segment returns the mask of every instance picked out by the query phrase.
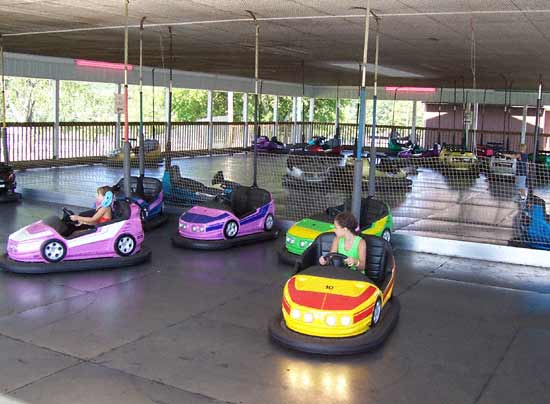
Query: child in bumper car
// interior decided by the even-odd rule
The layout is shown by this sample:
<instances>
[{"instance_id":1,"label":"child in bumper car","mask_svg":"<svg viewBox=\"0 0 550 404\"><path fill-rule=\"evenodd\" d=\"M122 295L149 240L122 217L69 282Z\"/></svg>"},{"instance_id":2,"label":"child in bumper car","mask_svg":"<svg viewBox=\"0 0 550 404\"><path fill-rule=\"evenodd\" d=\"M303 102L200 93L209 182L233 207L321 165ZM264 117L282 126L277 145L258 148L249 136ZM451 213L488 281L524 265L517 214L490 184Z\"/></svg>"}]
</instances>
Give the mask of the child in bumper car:
<instances>
[{"instance_id":1,"label":"child in bumper car","mask_svg":"<svg viewBox=\"0 0 550 404\"><path fill-rule=\"evenodd\" d=\"M355 232L358 227L358 221L351 212L342 212L335 217L334 222L336 236L333 241L330 249L331 253L337 253L347 256L345 261L346 266L353 270L364 272L367 253L367 249L366 242ZM327 261L324 257L320 257L318 262L322 265L326 265Z\"/></svg>"}]
</instances>

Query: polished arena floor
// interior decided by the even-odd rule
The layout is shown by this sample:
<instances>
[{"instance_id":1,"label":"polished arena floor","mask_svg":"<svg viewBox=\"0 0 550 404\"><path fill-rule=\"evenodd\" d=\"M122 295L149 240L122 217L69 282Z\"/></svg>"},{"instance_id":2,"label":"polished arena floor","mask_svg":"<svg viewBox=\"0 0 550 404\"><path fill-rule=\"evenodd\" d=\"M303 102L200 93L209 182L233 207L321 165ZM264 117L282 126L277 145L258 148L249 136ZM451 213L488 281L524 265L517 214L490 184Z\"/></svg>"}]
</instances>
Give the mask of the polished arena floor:
<instances>
[{"instance_id":1,"label":"polished arena floor","mask_svg":"<svg viewBox=\"0 0 550 404\"><path fill-rule=\"evenodd\" d=\"M90 272L27 276L0 272L0 403L93 403L316 403L534 403L547 403L550 396L550 278L548 270L396 251L399 271L395 289L402 306L401 317L396 329L381 350L370 354L332 358L305 355L285 350L269 342L266 329L268 321L279 309L282 285L291 274L290 268L279 265L275 251L279 241L222 252L196 252L174 249L169 241L176 224L175 217L165 227L147 234L147 244L154 250L152 261L134 268ZM28 201L0 208L0 240L2 252L9 233L44 216L60 212L60 206Z\"/></svg>"}]
</instances>

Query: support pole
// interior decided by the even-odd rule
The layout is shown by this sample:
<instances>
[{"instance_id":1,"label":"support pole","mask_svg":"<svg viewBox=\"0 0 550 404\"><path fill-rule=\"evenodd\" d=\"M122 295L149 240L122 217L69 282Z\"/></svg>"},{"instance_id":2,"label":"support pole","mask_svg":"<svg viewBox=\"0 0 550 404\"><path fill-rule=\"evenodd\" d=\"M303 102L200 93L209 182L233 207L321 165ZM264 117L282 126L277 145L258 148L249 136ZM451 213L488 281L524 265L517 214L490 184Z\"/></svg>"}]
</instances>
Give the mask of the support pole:
<instances>
[{"instance_id":1,"label":"support pole","mask_svg":"<svg viewBox=\"0 0 550 404\"><path fill-rule=\"evenodd\" d=\"M207 95L207 110L208 132L208 150L211 156L212 153L213 145L213 92L212 90L208 90Z\"/></svg>"},{"instance_id":2,"label":"support pole","mask_svg":"<svg viewBox=\"0 0 550 404\"><path fill-rule=\"evenodd\" d=\"M128 114L128 16L129 0L124 0L125 8L125 20L124 43L124 191L126 198L131 198L130 174L130 152Z\"/></svg>"},{"instance_id":3,"label":"support pole","mask_svg":"<svg viewBox=\"0 0 550 404\"><path fill-rule=\"evenodd\" d=\"M3 159L6 164L9 164L9 156L7 136L8 136L7 129L7 123L6 102L5 79L4 56L4 40L2 36L0 36L0 66L1 82L2 104L2 129L1 138L3 155Z\"/></svg>"},{"instance_id":4,"label":"support pole","mask_svg":"<svg viewBox=\"0 0 550 404\"><path fill-rule=\"evenodd\" d=\"M278 104L279 99L278 96L274 96L273 103L273 119L274 121L273 132L272 136L277 136L278 134L278 123L279 119L278 112Z\"/></svg>"},{"instance_id":5,"label":"support pole","mask_svg":"<svg viewBox=\"0 0 550 404\"><path fill-rule=\"evenodd\" d=\"M230 90L227 94L227 109L228 113L227 114L227 118L228 122L232 123L234 120L234 93Z\"/></svg>"},{"instance_id":6,"label":"support pole","mask_svg":"<svg viewBox=\"0 0 550 404\"><path fill-rule=\"evenodd\" d=\"M314 116L315 108L315 100L314 98L310 98L309 109L309 126L310 124L309 131L309 138L311 139L313 136Z\"/></svg>"},{"instance_id":7,"label":"support pole","mask_svg":"<svg viewBox=\"0 0 550 404\"><path fill-rule=\"evenodd\" d=\"M365 126L366 91L366 75L367 67L368 45L370 11L370 0L367 0L367 5L365 15L365 21L364 44L362 66L362 78L359 98L360 102L359 107L359 120L357 140L356 159L354 175L354 183L352 199L352 212L356 218L360 218L361 208L362 182L363 163L362 158L362 150L364 142ZM371 187L369 183L369 195ZM375 158L371 159L375 162ZM374 181L372 181L372 185L374 185Z\"/></svg>"},{"instance_id":8,"label":"support pole","mask_svg":"<svg viewBox=\"0 0 550 404\"><path fill-rule=\"evenodd\" d=\"M258 155L258 150L257 146L259 133L259 89L260 85L259 76L259 44L260 26L253 12L246 10L251 16L254 22L255 26L255 75L254 79L255 83L254 104L254 148L253 171L253 186L256 187L257 185L257 177Z\"/></svg>"},{"instance_id":9,"label":"support pole","mask_svg":"<svg viewBox=\"0 0 550 404\"><path fill-rule=\"evenodd\" d=\"M533 161L535 164L537 160L538 144L540 128L540 111L542 107L542 95L543 87L542 78L540 78L539 81L538 94L536 112L535 128L534 135L534 144L533 157Z\"/></svg>"},{"instance_id":10,"label":"support pole","mask_svg":"<svg viewBox=\"0 0 550 404\"><path fill-rule=\"evenodd\" d=\"M59 149L60 127L60 79L55 79L52 93L54 126L53 131L53 148L52 159L59 159Z\"/></svg>"},{"instance_id":11,"label":"support pole","mask_svg":"<svg viewBox=\"0 0 550 404\"><path fill-rule=\"evenodd\" d=\"M525 144L526 142L527 121L528 107L528 105L524 105L523 108L522 125L520 141L521 144Z\"/></svg>"},{"instance_id":12,"label":"support pole","mask_svg":"<svg viewBox=\"0 0 550 404\"><path fill-rule=\"evenodd\" d=\"M169 169L171 166L171 153L172 149L171 145L172 135L172 110L173 76L173 38L172 27L170 26L168 27L169 35L169 49L170 57L169 78L169 82L167 96L167 101L166 120L167 124L166 129L166 145L165 149L166 153L165 165L165 169Z\"/></svg>"},{"instance_id":13,"label":"support pole","mask_svg":"<svg viewBox=\"0 0 550 404\"><path fill-rule=\"evenodd\" d=\"M416 144L416 136L417 116L417 103L419 103L415 100L416 101L412 101L412 124L411 128L410 141L414 144Z\"/></svg>"},{"instance_id":14,"label":"support pole","mask_svg":"<svg viewBox=\"0 0 550 404\"><path fill-rule=\"evenodd\" d=\"M340 117L340 100L337 95L336 103L335 122L335 133L337 134L339 133Z\"/></svg>"},{"instance_id":15,"label":"support pole","mask_svg":"<svg viewBox=\"0 0 550 404\"><path fill-rule=\"evenodd\" d=\"M244 92L243 97L243 117L242 117L244 125L244 129L243 146L246 150L249 146L249 131L248 110L248 94Z\"/></svg>"},{"instance_id":16,"label":"support pole","mask_svg":"<svg viewBox=\"0 0 550 404\"><path fill-rule=\"evenodd\" d=\"M140 180L137 188L138 193L143 193L143 181L145 170L144 136L143 113L143 25L146 17L143 17L140 22L139 41L139 152L138 156L139 162L139 176Z\"/></svg>"},{"instance_id":17,"label":"support pole","mask_svg":"<svg viewBox=\"0 0 550 404\"><path fill-rule=\"evenodd\" d=\"M296 144L298 142L297 117L297 97L293 97L292 100L292 120L293 124L292 129L292 143Z\"/></svg>"},{"instance_id":18,"label":"support pole","mask_svg":"<svg viewBox=\"0 0 550 404\"><path fill-rule=\"evenodd\" d=\"M479 103L475 102L474 104L473 111L473 121L472 142L472 149L474 153L475 154L477 146L477 137L478 123L479 107Z\"/></svg>"},{"instance_id":19,"label":"support pole","mask_svg":"<svg viewBox=\"0 0 550 404\"><path fill-rule=\"evenodd\" d=\"M376 146L375 141L376 137L377 123L376 117L377 111L377 83L378 75L379 53L379 19L375 15L376 26L375 49L375 63L373 97L373 106L371 135L369 177L369 190L368 197L375 197L376 181ZM358 218L361 216L355 216Z\"/></svg>"},{"instance_id":20,"label":"support pole","mask_svg":"<svg viewBox=\"0 0 550 404\"><path fill-rule=\"evenodd\" d=\"M297 132L297 136L300 140L300 143L305 143L304 124L304 118L303 97L297 97L297 128L296 126Z\"/></svg>"},{"instance_id":21,"label":"support pole","mask_svg":"<svg viewBox=\"0 0 550 404\"><path fill-rule=\"evenodd\" d=\"M113 148L116 149L120 147L122 143L121 136L121 126L122 116L120 112L117 112L116 115L115 137L115 144ZM120 96L122 93L122 86L119 82L117 85L117 94Z\"/></svg>"}]
</instances>

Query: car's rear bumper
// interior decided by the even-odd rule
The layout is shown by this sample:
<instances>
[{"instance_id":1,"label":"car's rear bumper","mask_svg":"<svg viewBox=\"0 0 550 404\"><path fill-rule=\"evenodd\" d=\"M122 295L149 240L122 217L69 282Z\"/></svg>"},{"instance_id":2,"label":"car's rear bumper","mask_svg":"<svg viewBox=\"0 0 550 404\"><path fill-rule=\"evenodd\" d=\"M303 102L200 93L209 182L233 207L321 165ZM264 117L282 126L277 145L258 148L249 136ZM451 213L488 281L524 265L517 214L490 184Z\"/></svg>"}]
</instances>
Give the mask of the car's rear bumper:
<instances>
[{"instance_id":1,"label":"car's rear bumper","mask_svg":"<svg viewBox=\"0 0 550 404\"><path fill-rule=\"evenodd\" d=\"M161 213L147 218L146 220L142 221L143 230L146 231L150 231L159 227L165 224L168 220L168 215L164 213Z\"/></svg>"}]
</instances>

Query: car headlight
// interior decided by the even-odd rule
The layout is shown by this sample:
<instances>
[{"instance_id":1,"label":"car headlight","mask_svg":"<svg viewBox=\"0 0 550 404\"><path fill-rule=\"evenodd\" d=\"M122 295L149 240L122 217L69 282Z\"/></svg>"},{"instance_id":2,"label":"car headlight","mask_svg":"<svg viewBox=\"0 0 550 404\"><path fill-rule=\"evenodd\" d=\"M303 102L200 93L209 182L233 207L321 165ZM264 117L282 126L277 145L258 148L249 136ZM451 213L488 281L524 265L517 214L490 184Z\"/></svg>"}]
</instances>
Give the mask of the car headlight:
<instances>
[{"instance_id":1,"label":"car headlight","mask_svg":"<svg viewBox=\"0 0 550 404\"><path fill-rule=\"evenodd\" d=\"M304 248L307 244L308 243L304 241L300 241L299 245L300 245L301 248Z\"/></svg>"},{"instance_id":2,"label":"car headlight","mask_svg":"<svg viewBox=\"0 0 550 404\"><path fill-rule=\"evenodd\" d=\"M296 309L292 309L291 312L291 317L296 320L297 320L301 317L301 313L300 310Z\"/></svg>"},{"instance_id":3,"label":"car headlight","mask_svg":"<svg viewBox=\"0 0 550 404\"><path fill-rule=\"evenodd\" d=\"M200 226L200 230L199 228L200 232L205 232L205 226Z\"/></svg>"},{"instance_id":4,"label":"car headlight","mask_svg":"<svg viewBox=\"0 0 550 404\"><path fill-rule=\"evenodd\" d=\"M313 314L311 313L305 313L303 317L304 322L309 323L313 322Z\"/></svg>"},{"instance_id":5,"label":"car headlight","mask_svg":"<svg viewBox=\"0 0 550 404\"><path fill-rule=\"evenodd\" d=\"M326 324L330 326L332 326L336 325L336 317L333 315L328 315L325 320Z\"/></svg>"},{"instance_id":6,"label":"car headlight","mask_svg":"<svg viewBox=\"0 0 550 404\"><path fill-rule=\"evenodd\" d=\"M180 223L179 226L180 229L185 230L187 227L188 226L184 223Z\"/></svg>"},{"instance_id":7,"label":"car headlight","mask_svg":"<svg viewBox=\"0 0 550 404\"><path fill-rule=\"evenodd\" d=\"M346 327L351 325L351 317L349 316L343 316L340 318L340 322L343 326L347 326Z\"/></svg>"},{"instance_id":8,"label":"car headlight","mask_svg":"<svg viewBox=\"0 0 550 404\"><path fill-rule=\"evenodd\" d=\"M195 232L199 231L198 230L198 226L194 225L192 227L192 231Z\"/></svg>"},{"instance_id":9,"label":"car headlight","mask_svg":"<svg viewBox=\"0 0 550 404\"><path fill-rule=\"evenodd\" d=\"M294 238L290 237L287 237L286 240L286 242L290 244L294 244L295 242Z\"/></svg>"}]
</instances>

